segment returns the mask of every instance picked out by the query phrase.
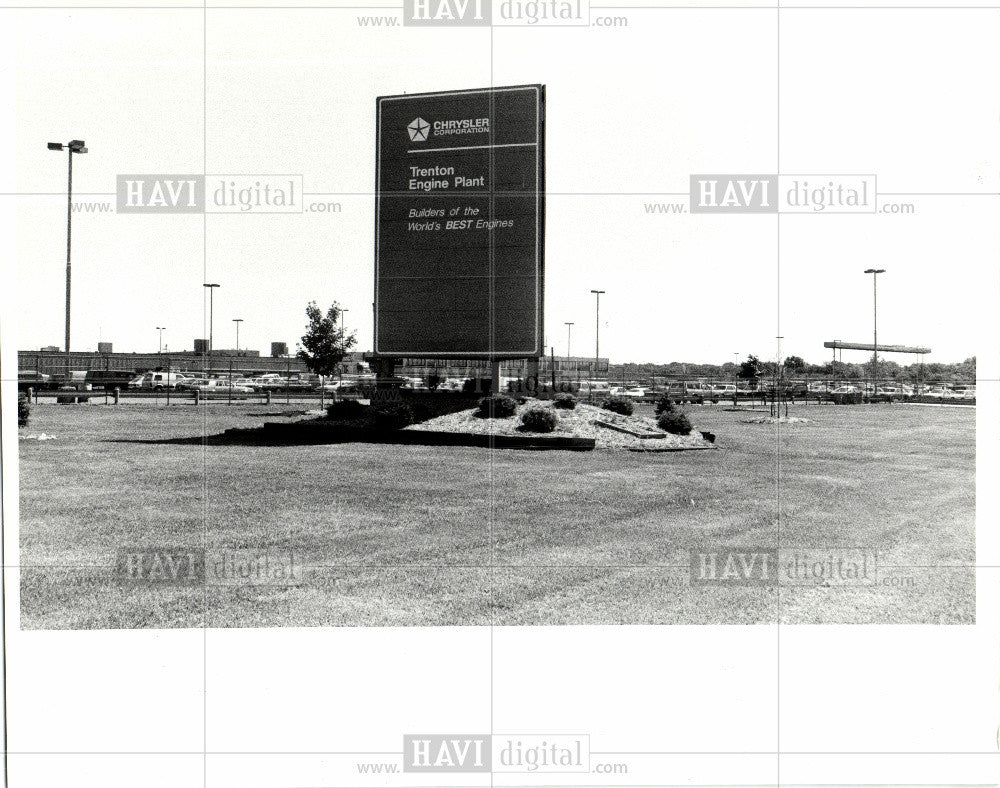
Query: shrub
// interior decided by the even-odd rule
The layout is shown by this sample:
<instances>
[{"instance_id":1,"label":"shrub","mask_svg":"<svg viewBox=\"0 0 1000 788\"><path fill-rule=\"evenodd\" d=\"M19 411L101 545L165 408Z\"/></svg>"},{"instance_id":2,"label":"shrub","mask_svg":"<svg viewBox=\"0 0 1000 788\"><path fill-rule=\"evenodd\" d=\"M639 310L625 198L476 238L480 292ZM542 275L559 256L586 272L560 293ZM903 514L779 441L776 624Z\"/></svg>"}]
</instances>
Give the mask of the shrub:
<instances>
[{"instance_id":1,"label":"shrub","mask_svg":"<svg viewBox=\"0 0 1000 788\"><path fill-rule=\"evenodd\" d=\"M427 388L432 391L436 390L442 382L442 376L436 371L432 371L428 376L426 382Z\"/></svg>"},{"instance_id":2,"label":"shrub","mask_svg":"<svg viewBox=\"0 0 1000 788\"><path fill-rule=\"evenodd\" d=\"M574 410L578 401L576 399L572 394L566 393L560 393L555 396L554 401L554 405L556 408Z\"/></svg>"},{"instance_id":3,"label":"shrub","mask_svg":"<svg viewBox=\"0 0 1000 788\"><path fill-rule=\"evenodd\" d=\"M491 395L481 399L478 404L477 416L481 418L507 418L513 416L517 409L517 402L511 397L504 395Z\"/></svg>"},{"instance_id":4,"label":"shrub","mask_svg":"<svg viewBox=\"0 0 1000 788\"><path fill-rule=\"evenodd\" d=\"M30 413L30 403L26 394L20 391L18 398L18 426L21 427L27 426Z\"/></svg>"},{"instance_id":5,"label":"shrub","mask_svg":"<svg viewBox=\"0 0 1000 788\"><path fill-rule=\"evenodd\" d=\"M335 402L327 407L327 418L335 420L353 420L361 418L366 414L367 407L356 400L351 399Z\"/></svg>"},{"instance_id":6,"label":"shrub","mask_svg":"<svg viewBox=\"0 0 1000 788\"><path fill-rule=\"evenodd\" d=\"M686 415L682 412L675 410L669 410L662 413L657 420L657 424L659 428L671 434L680 435L689 435L692 429L692 426Z\"/></svg>"},{"instance_id":7,"label":"shrub","mask_svg":"<svg viewBox=\"0 0 1000 788\"><path fill-rule=\"evenodd\" d=\"M632 415L634 410L634 406L631 400L623 397L613 396L604 401L601 406L603 409L626 416Z\"/></svg>"},{"instance_id":8,"label":"shrub","mask_svg":"<svg viewBox=\"0 0 1000 788\"><path fill-rule=\"evenodd\" d=\"M416 401L407 403L411 410L413 418L412 423L417 423L429 420L440 414L433 411L431 407L425 402Z\"/></svg>"},{"instance_id":9,"label":"shrub","mask_svg":"<svg viewBox=\"0 0 1000 788\"><path fill-rule=\"evenodd\" d=\"M414 415L409 405L404 403L394 403L379 406L375 408L373 413L375 426L381 429L393 430L402 428L414 423Z\"/></svg>"},{"instance_id":10,"label":"shrub","mask_svg":"<svg viewBox=\"0 0 1000 788\"><path fill-rule=\"evenodd\" d=\"M543 406L536 406L527 409L522 413L521 420L524 429L528 431L542 433L552 432L555 428L558 420L555 412L548 408Z\"/></svg>"},{"instance_id":11,"label":"shrub","mask_svg":"<svg viewBox=\"0 0 1000 788\"><path fill-rule=\"evenodd\" d=\"M674 403L668 392L664 392L657 400L655 404L655 412L657 416L665 412L671 412L675 410Z\"/></svg>"}]
</instances>

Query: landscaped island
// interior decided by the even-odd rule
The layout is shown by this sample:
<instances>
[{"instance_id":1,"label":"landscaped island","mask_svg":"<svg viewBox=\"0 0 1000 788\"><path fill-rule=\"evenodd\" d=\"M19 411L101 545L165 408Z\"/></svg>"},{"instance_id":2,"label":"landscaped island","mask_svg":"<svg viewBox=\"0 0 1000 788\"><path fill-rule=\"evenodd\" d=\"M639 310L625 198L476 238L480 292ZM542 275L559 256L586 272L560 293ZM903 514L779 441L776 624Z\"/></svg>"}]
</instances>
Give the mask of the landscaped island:
<instances>
[{"instance_id":1,"label":"landscaped island","mask_svg":"<svg viewBox=\"0 0 1000 788\"><path fill-rule=\"evenodd\" d=\"M584 403L576 403L572 409L558 406L554 401L527 399L524 403L516 403L514 413L509 416L483 417L481 408L477 407L443 415L406 427L406 431L421 431L512 436L533 434L523 423L524 415L541 409L551 410L556 420L552 429L545 435L594 439L596 449L647 451L661 451L715 448L714 443L694 428L687 435L671 434L659 428L655 419L636 415L627 415Z\"/></svg>"}]
</instances>

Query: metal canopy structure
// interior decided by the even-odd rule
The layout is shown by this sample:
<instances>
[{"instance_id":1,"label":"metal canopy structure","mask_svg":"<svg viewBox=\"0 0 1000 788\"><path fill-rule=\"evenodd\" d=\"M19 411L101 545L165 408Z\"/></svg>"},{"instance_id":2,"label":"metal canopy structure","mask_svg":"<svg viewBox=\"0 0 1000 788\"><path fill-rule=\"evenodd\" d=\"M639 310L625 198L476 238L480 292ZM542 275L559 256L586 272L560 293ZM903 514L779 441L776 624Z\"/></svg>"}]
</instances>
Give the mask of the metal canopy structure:
<instances>
[{"instance_id":1,"label":"metal canopy structure","mask_svg":"<svg viewBox=\"0 0 1000 788\"><path fill-rule=\"evenodd\" d=\"M841 350L845 349L854 350L878 351L882 352L905 353L922 355L932 353L931 349L926 347L897 345L884 345L880 343L877 347L871 343L867 343L845 342L840 340L824 341L824 347L836 350Z\"/></svg>"}]
</instances>

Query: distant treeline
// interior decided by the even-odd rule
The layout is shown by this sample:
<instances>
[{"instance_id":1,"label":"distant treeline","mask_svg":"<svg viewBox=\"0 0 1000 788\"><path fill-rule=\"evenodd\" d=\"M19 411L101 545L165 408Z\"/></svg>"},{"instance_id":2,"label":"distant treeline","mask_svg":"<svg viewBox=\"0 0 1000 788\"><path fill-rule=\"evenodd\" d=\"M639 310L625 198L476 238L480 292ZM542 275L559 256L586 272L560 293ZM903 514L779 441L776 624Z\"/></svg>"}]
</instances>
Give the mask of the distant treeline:
<instances>
[{"instance_id":1,"label":"distant treeline","mask_svg":"<svg viewBox=\"0 0 1000 788\"><path fill-rule=\"evenodd\" d=\"M728 362L720 365L673 362L667 364L631 363L610 365L609 378L644 379L655 377L667 377L673 379L717 378L752 378L754 369L758 370L758 378L774 377L777 365L751 356L739 364ZM930 381L974 383L976 376L976 357L971 357L961 362L949 364L937 363L915 363L903 366L892 360L878 359L878 379L905 382ZM871 379L872 360L862 363L828 362L824 364L810 364L795 355L784 359L784 376L816 379L857 380Z\"/></svg>"}]
</instances>

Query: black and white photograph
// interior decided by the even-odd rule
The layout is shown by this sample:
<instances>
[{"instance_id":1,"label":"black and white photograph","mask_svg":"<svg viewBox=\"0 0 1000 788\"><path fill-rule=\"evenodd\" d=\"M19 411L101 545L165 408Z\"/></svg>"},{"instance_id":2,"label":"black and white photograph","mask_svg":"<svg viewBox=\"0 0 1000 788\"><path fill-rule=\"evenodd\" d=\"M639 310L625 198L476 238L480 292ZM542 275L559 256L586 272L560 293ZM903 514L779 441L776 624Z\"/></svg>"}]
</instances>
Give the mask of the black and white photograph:
<instances>
[{"instance_id":1,"label":"black and white photograph","mask_svg":"<svg viewBox=\"0 0 1000 788\"><path fill-rule=\"evenodd\" d=\"M855 4L577 0L362 0L306 5L274 1L74 4L30 0L2 5L4 98L2 394L5 785L18 786L574 786L995 784L1000 781L997 490L1000 257L1000 4L867 1Z\"/></svg>"}]
</instances>

